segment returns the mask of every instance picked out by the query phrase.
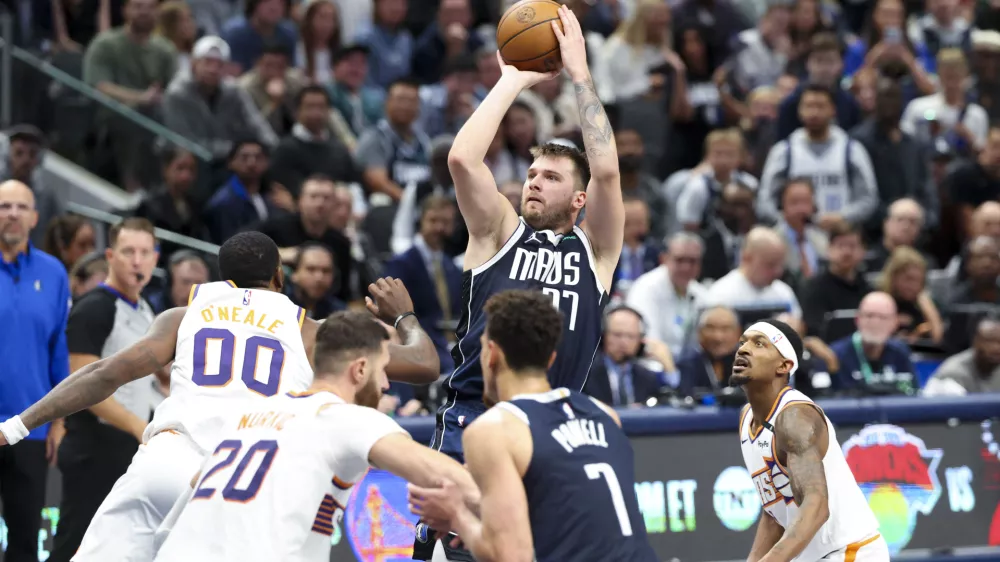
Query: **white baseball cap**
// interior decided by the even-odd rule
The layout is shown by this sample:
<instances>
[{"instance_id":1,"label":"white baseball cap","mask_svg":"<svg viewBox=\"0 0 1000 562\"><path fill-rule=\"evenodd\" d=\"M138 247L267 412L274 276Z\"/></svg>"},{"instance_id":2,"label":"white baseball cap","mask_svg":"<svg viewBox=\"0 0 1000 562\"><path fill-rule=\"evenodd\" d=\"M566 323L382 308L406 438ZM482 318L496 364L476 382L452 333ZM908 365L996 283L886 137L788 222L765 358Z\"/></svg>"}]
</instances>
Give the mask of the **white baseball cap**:
<instances>
[{"instance_id":1,"label":"white baseball cap","mask_svg":"<svg viewBox=\"0 0 1000 562\"><path fill-rule=\"evenodd\" d=\"M216 36L205 36L198 40L194 45L192 51L192 59L203 59L207 58L219 60L225 62L229 62L231 53L229 45L221 38Z\"/></svg>"}]
</instances>

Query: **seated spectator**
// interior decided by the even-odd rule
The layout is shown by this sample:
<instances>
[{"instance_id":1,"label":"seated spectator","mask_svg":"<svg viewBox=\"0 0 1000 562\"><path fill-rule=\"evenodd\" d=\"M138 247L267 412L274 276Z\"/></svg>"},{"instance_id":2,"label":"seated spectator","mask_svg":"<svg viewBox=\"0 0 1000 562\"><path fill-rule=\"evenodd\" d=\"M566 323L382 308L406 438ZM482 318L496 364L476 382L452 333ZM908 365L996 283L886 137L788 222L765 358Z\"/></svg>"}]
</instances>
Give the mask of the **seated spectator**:
<instances>
[{"instance_id":1,"label":"seated spectator","mask_svg":"<svg viewBox=\"0 0 1000 562\"><path fill-rule=\"evenodd\" d=\"M418 182L429 178L430 139L416 124L419 113L419 84L406 80L395 81L389 88L385 104L385 117L373 128L366 130L359 140L356 159L362 169L365 186L373 193L384 193L397 202L401 198L404 187L410 182ZM397 0L378 0L382 2Z\"/></svg>"},{"instance_id":2,"label":"seated spectator","mask_svg":"<svg viewBox=\"0 0 1000 562\"><path fill-rule=\"evenodd\" d=\"M334 181L348 183L361 181L361 175L349 151L337 135L332 133L330 126L331 111L327 91L322 86L312 85L302 89L295 98L296 121L289 135L282 139L274 153L273 171L275 179L296 195L300 192L303 181L310 176L321 175L328 177Z\"/></svg>"},{"instance_id":3,"label":"seated spectator","mask_svg":"<svg viewBox=\"0 0 1000 562\"><path fill-rule=\"evenodd\" d=\"M624 236L622 252L614 274L611 292L613 298L624 298L628 293L633 283L642 275L656 268L659 263L659 256L662 249L649 235L649 209L641 199L625 199L625 215Z\"/></svg>"},{"instance_id":4,"label":"seated spectator","mask_svg":"<svg viewBox=\"0 0 1000 562\"><path fill-rule=\"evenodd\" d=\"M829 242L828 234L811 223L816 211L814 187L810 178L791 178L785 185L779 194L781 217L775 226L776 230L785 236L787 245L791 249L786 256L785 269L798 280L803 281L811 278L820 271L820 263L826 261Z\"/></svg>"},{"instance_id":5,"label":"seated spectator","mask_svg":"<svg viewBox=\"0 0 1000 562\"><path fill-rule=\"evenodd\" d=\"M877 0L872 10L870 23L862 33L862 36L849 45L844 58L844 76L849 77L861 70L868 69L885 72L891 67L893 75L906 77L909 83L907 88L910 92L906 99L911 99L920 93L929 94L935 91L935 85L927 71L933 71L934 60L923 44L911 42L905 32L905 9L902 0Z\"/></svg>"},{"instance_id":6,"label":"seated spectator","mask_svg":"<svg viewBox=\"0 0 1000 562\"><path fill-rule=\"evenodd\" d=\"M793 71L795 75L801 75L805 73L812 37L825 33L833 32L835 27L828 14L825 10L826 6L818 0L797 0L792 4L789 26L790 49L789 54L789 66Z\"/></svg>"},{"instance_id":7,"label":"seated spectator","mask_svg":"<svg viewBox=\"0 0 1000 562\"><path fill-rule=\"evenodd\" d=\"M344 301L350 301L350 291L348 283L352 271L351 242L343 233L330 225L334 212L336 193L336 185L332 180L324 176L313 176L304 181L298 201L298 211L293 214L271 216L251 228L267 235L273 239L280 249L281 258L284 263L294 263L298 258L298 248L308 242L318 242L330 250L334 256L336 274L334 293Z\"/></svg>"},{"instance_id":8,"label":"seated spectator","mask_svg":"<svg viewBox=\"0 0 1000 562\"><path fill-rule=\"evenodd\" d=\"M919 339L926 339L936 345L941 343L944 335L944 327L941 315L926 289L927 262L917 251L909 247L899 247L894 250L878 278L878 289L893 297L898 313L898 329L897 336L905 339L911 345Z\"/></svg>"},{"instance_id":9,"label":"seated spectator","mask_svg":"<svg viewBox=\"0 0 1000 562\"><path fill-rule=\"evenodd\" d=\"M834 97L836 123L841 129L850 130L860 123L861 119L860 109L854 97L840 85L844 65L841 50L841 43L834 33L819 33L811 37L806 64L806 77L791 95L785 98L779 108L777 138L784 139L803 126L799 111L802 95L807 85L818 85L830 89Z\"/></svg>"},{"instance_id":10,"label":"seated spectator","mask_svg":"<svg viewBox=\"0 0 1000 562\"><path fill-rule=\"evenodd\" d=\"M404 25L408 10L407 0L374 0L373 15L373 25L359 34L354 40L369 49L371 56L369 60L371 64L367 77L367 83L371 86L387 91L393 83L411 76L414 42L410 32Z\"/></svg>"},{"instance_id":11,"label":"seated spectator","mask_svg":"<svg viewBox=\"0 0 1000 562\"><path fill-rule=\"evenodd\" d=\"M857 227L845 222L835 226L829 233L828 263L825 269L803 283L801 291L801 301L803 305L803 316L806 326L806 334L826 338L826 315L838 310L856 310L864 297L872 290L859 268L864 256L864 248L860 231Z\"/></svg>"},{"instance_id":12,"label":"seated spectator","mask_svg":"<svg viewBox=\"0 0 1000 562\"><path fill-rule=\"evenodd\" d=\"M413 247L393 258L385 264L381 275L400 279L413 298L415 312L422 326L435 343L441 363L442 373L450 372L454 367L451 350L456 340L454 331L462 314L462 272L443 251L445 243L452 233L457 212L455 203L445 196L432 195L424 199L420 209L419 232L414 239Z\"/></svg>"},{"instance_id":13,"label":"seated spectator","mask_svg":"<svg viewBox=\"0 0 1000 562\"><path fill-rule=\"evenodd\" d=\"M961 226L968 232L968 241L981 236L989 236L1000 242L1000 202L994 201L986 201L972 212L970 224ZM949 278L959 282L964 281L966 275L965 256L967 245L963 243L958 254L951 258L945 269Z\"/></svg>"},{"instance_id":14,"label":"seated spectator","mask_svg":"<svg viewBox=\"0 0 1000 562\"><path fill-rule=\"evenodd\" d=\"M965 265L967 276L965 280L953 288L953 292L949 296L948 305L993 304L1000 305L1000 288L998 288L998 277L1000 277L1000 244L996 239L986 236L979 236L971 241L967 246Z\"/></svg>"},{"instance_id":15,"label":"seated spectator","mask_svg":"<svg viewBox=\"0 0 1000 562\"><path fill-rule=\"evenodd\" d=\"M698 335L696 345L689 347L681 354L676 363L680 378L678 393L684 396L697 397L699 393L712 392L728 387L732 369L732 365L742 332L738 317L732 310L724 306L714 306L701 312L698 322Z\"/></svg>"},{"instance_id":16,"label":"seated spectator","mask_svg":"<svg viewBox=\"0 0 1000 562\"><path fill-rule=\"evenodd\" d=\"M668 203L659 192L659 180L644 171L643 164L645 157L645 150L641 136L633 129L617 129L615 133L616 144L618 152L619 168L623 196L641 200L645 203L649 213L649 235L658 240L663 240L668 230Z\"/></svg>"},{"instance_id":17,"label":"seated spectator","mask_svg":"<svg viewBox=\"0 0 1000 562\"><path fill-rule=\"evenodd\" d=\"M408 250L414 244L414 236L419 225L420 208L425 200L432 195L444 196L456 204L453 182L447 160L455 138L447 135L433 139L431 146L431 174L428 180L420 182L412 182L407 185L396 211L393 221L391 246L393 254L399 254ZM454 229L446 239L443 248L444 253L450 257L455 257L465 252L468 241L468 231L464 221L460 215L456 215ZM517 183L517 205L515 209L520 207L521 184Z\"/></svg>"},{"instance_id":18,"label":"seated spectator","mask_svg":"<svg viewBox=\"0 0 1000 562\"><path fill-rule=\"evenodd\" d=\"M491 154L492 150L488 151L488 155L491 159L490 166L496 175L499 167L504 166L513 171L511 179L518 180L527 177L527 171L533 159L530 153L532 147L537 146L544 141L538 136L537 119L530 106L521 101L515 101L510 107L504 117L501 125L503 145L502 154L495 157Z\"/></svg>"},{"instance_id":19,"label":"seated spectator","mask_svg":"<svg viewBox=\"0 0 1000 562\"><path fill-rule=\"evenodd\" d=\"M786 313L776 316L776 320L784 322L794 329L803 340L803 350L802 359L791 383L793 387L811 397L824 393L831 385L830 373L836 373L839 369L839 362L836 355L830 347L818 337L806 335L806 326L802 320Z\"/></svg>"},{"instance_id":20,"label":"seated spectator","mask_svg":"<svg viewBox=\"0 0 1000 562\"><path fill-rule=\"evenodd\" d=\"M215 243L220 244L237 232L252 224L266 219L273 215L280 214L280 210L268 193L265 193L264 177L269 165L269 156L265 146L256 141L246 140L234 144L228 159L231 176L224 186L219 188L208 202L203 212L203 218L211 238Z\"/></svg>"},{"instance_id":21,"label":"seated spectator","mask_svg":"<svg viewBox=\"0 0 1000 562\"><path fill-rule=\"evenodd\" d=\"M883 234L881 242L871 248L865 256L865 270L870 271L881 271L889 257L896 248L904 246L915 247L919 236L924 225L924 210L915 200L908 198L895 200L888 208L888 213L883 223ZM929 264L931 259L927 257Z\"/></svg>"},{"instance_id":22,"label":"seated spectator","mask_svg":"<svg viewBox=\"0 0 1000 562\"><path fill-rule=\"evenodd\" d=\"M910 358L910 350L904 341L892 337L899 325L894 299L889 294L882 292L872 292L864 298L858 308L857 331L852 335L834 342L831 346L839 361L840 367L833 382L833 389L841 393L864 395L891 394L914 394L916 390L915 370Z\"/></svg>"},{"instance_id":23,"label":"seated spectator","mask_svg":"<svg viewBox=\"0 0 1000 562\"><path fill-rule=\"evenodd\" d=\"M555 79L541 81L519 93L516 99L529 105L536 117L539 136L543 138L569 137L581 129L575 94L572 89L572 85L567 76L561 75ZM497 80L500 76L500 67L495 55L495 51L484 48L479 52L490 51L493 63L485 69L491 80L495 69ZM642 163L644 168L653 168L653 162L645 158ZM479 62L479 77L484 74L484 64ZM478 83L477 88L481 87L483 83ZM481 100L476 96L477 102Z\"/></svg>"},{"instance_id":24,"label":"seated spectator","mask_svg":"<svg viewBox=\"0 0 1000 562\"><path fill-rule=\"evenodd\" d=\"M192 192L196 182L198 163L193 155L180 149L169 149L164 152L162 174L163 182L161 186L152 190L144 197L135 211L135 216L148 219L155 227L174 232L197 239L209 239L209 233L198 210L204 200L209 198ZM168 241L160 241L161 256L165 258L178 249L177 245Z\"/></svg>"},{"instance_id":25,"label":"seated spectator","mask_svg":"<svg viewBox=\"0 0 1000 562\"><path fill-rule=\"evenodd\" d=\"M605 313L601 353L595 356L583 390L584 393L607 404L618 407L639 407L658 394L661 385L657 373L649 369L642 359L649 357L658 362L665 361L668 365L668 371L677 377L669 352L664 344L652 341L645 337L643 319L638 312L626 306L617 306Z\"/></svg>"},{"instance_id":26,"label":"seated spectator","mask_svg":"<svg viewBox=\"0 0 1000 562\"><path fill-rule=\"evenodd\" d=\"M456 135L478 105L473 94L478 76L478 69L473 55L464 55L449 60L445 66L441 82L435 84L420 86L421 107L417 126L432 138L441 135Z\"/></svg>"},{"instance_id":27,"label":"seated spectator","mask_svg":"<svg viewBox=\"0 0 1000 562\"><path fill-rule=\"evenodd\" d=\"M333 55L333 79L327 86L332 106L347 124L355 138L360 137L365 130L376 125L383 116L384 93L379 89L365 84L369 71L369 48L359 44L341 47Z\"/></svg>"},{"instance_id":28,"label":"seated spectator","mask_svg":"<svg viewBox=\"0 0 1000 562\"><path fill-rule=\"evenodd\" d=\"M96 233L91 223L86 219L77 215L66 214L56 217L50 221L45 229L44 241L41 249L46 253L60 260L68 272L84 256L94 251L96 247L95 241Z\"/></svg>"},{"instance_id":29,"label":"seated spectator","mask_svg":"<svg viewBox=\"0 0 1000 562\"><path fill-rule=\"evenodd\" d=\"M167 0L160 3L157 11L156 28L155 33L173 45L176 53L176 73L182 75L190 74L190 54L197 36L198 29L189 5L183 0Z\"/></svg>"},{"instance_id":30,"label":"seated spectator","mask_svg":"<svg viewBox=\"0 0 1000 562\"><path fill-rule=\"evenodd\" d=\"M743 159L743 167L747 176L753 177L755 182L760 175L769 150L777 141L777 112L782 99L781 95L777 88L772 86L762 86L751 91L747 98L746 111L748 116L741 118L740 123L740 129L745 149ZM723 91L723 101L727 100L727 95Z\"/></svg>"},{"instance_id":31,"label":"seated spectator","mask_svg":"<svg viewBox=\"0 0 1000 562\"><path fill-rule=\"evenodd\" d=\"M771 309L786 311L797 317L801 317L802 312L793 290L781 280L787 248L782 235L770 228L758 226L749 231L742 246L739 267L713 283L699 303L700 308L723 306L738 311Z\"/></svg>"},{"instance_id":32,"label":"seated spectator","mask_svg":"<svg viewBox=\"0 0 1000 562\"><path fill-rule=\"evenodd\" d=\"M608 104L625 102L654 91L672 91L666 87L664 74L650 72L666 63L665 54L671 47L671 13L669 4L655 0L640 0L636 5L627 20L623 20L604 44L595 65L607 72L599 82L600 98Z\"/></svg>"},{"instance_id":33,"label":"seated spectator","mask_svg":"<svg viewBox=\"0 0 1000 562\"><path fill-rule=\"evenodd\" d=\"M924 388L923 396L951 396L985 392L1000 392L1000 319L995 315L989 315L978 321L971 348L949 357L940 365Z\"/></svg>"},{"instance_id":34,"label":"seated spectator","mask_svg":"<svg viewBox=\"0 0 1000 562\"><path fill-rule=\"evenodd\" d=\"M722 59L717 51L708 47L713 42L708 27L701 22L693 20L678 20L678 25L673 35L673 51L677 60L665 53L666 63L658 68L653 76L662 76L663 88L651 91L651 95L670 96L671 100L667 114L673 121L673 130L667 140L672 144L663 156L669 165L661 170L673 171L694 166L703 158L703 147L710 131L725 126L727 117L718 86L713 79L713 71Z\"/></svg>"},{"instance_id":35,"label":"seated spectator","mask_svg":"<svg viewBox=\"0 0 1000 562\"><path fill-rule=\"evenodd\" d=\"M646 337L667 343L673 356L680 356L696 320L695 302L706 293L706 288L696 280L699 274L705 245L698 236L683 231L674 235L668 240L665 252L660 256L661 265L639 277L632 286L627 298L627 304L642 315L647 327Z\"/></svg>"},{"instance_id":36,"label":"seated spectator","mask_svg":"<svg viewBox=\"0 0 1000 562\"><path fill-rule=\"evenodd\" d=\"M304 71L305 76L314 84L325 84L331 80L332 58L334 54L341 46L340 14L335 0L311 0L305 3L305 9L301 23L301 39L295 49L295 64Z\"/></svg>"},{"instance_id":37,"label":"seated spectator","mask_svg":"<svg viewBox=\"0 0 1000 562\"><path fill-rule=\"evenodd\" d=\"M741 249L746 235L758 221L754 209L755 194L748 186L735 182L730 182L723 189L716 206L715 216L710 222L708 228L701 233L705 246L705 256L701 273L701 279L719 279L739 265Z\"/></svg>"},{"instance_id":38,"label":"seated spectator","mask_svg":"<svg viewBox=\"0 0 1000 562\"><path fill-rule=\"evenodd\" d=\"M468 0L441 0L437 12L436 20L427 27L414 43L412 66L413 75L423 83L431 84L440 81L448 62L460 56L473 54L485 44L472 24L472 14Z\"/></svg>"},{"instance_id":39,"label":"seated spectator","mask_svg":"<svg viewBox=\"0 0 1000 562\"><path fill-rule=\"evenodd\" d=\"M277 143L277 137L249 97L236 84L223 80L223 67L230 59L230 46L218 37L207 36L197 41L192 52L192 73L190 77L181 76L170 84L163 101L164 124L171 130L207 148L216 159L222 159L233 150L234 144L238 139L252 138L270 148ZM269 3L277 0L262 0Z\"/></svg>"},{"instance_id":40,"label":"seated spectator","mask_svg":"<svg viewBox=\"0 0 1000 562\"><path fill-rule=\"evenodd\" d=\"M46 227L54 218L63 214L63 204L55 192L45 186L42 164L45 153L45 136L36 126L28 124L16 125L0 135L0 181L16 180L28 186L34 194L38 228L33 229L30 240L35 246L43 246Z\"/></svg>"},{"instance_id":41,"label":"seated spectator","mask_svg":"<svg viewBox=\"0 0 1000 562\"><path fill-rule=\"evenodd\" d=\"M907 28L907 35L912 43L925 45L929 54L936 57L942 50L951 48L967 52L971 49L971 27L970 22L960 15L960 2L946 1L927 1L927 11L921 16L912 17ZM942 71L940 61L937 68L939 76Z\"/></svg>"},{"instance_id":42,"label":"seated spectator","mask_svg":"<svg viewBox=\"0 0 1000 562\"><path fill-rule=\"evenodd\" d=\"M334 312L345 310L347 305L332 295L332 291L336 274L334 264L334 257L328 248L319 243L309 242L299 248L293 266L293 271L283 292L294 303L306 310L306 317L321 321Z\"/></svg>"},{"instance_id":43,"label":"seated spectator","mask_svg":"<svg viewBox=\"0 0 1000 562\"><path fill-rule=\"evenodd\" d=\"M262 53L266 42L282 43L289 53L294 52L297 40L293 23L286 20L287 5L284 0L246 0L245 17L236 18L224 24L221 36L226 43L233 48L234 56L233 62L239 65L240 72L244 72L253 67Z\"/></svg>"},{"instance_id":44,"label":"seated spectator","mask_svg":"<svg viewBox=\"0 0 1000 562\"><path fill-rule=\"evenodd\" d=\"M257 109L268 123L275 135L282 136L288 133L295 121L295 100L307 81L300 69L290 66L290 54L285 45L278 43L269 43L264 46L262 53L254 67L236 80L239 86L251 99Z\"/></svg>"},{"instance_id":45,"label":"seated spectator","mask_svg":"<svg viewBox=\"0 0 1000 562\"><path fill-rule=\"evenodd\" d=\"M960 215L959 223L968 237L967 229L971 222L973 210L986 202L1000 200L1000 124L990 129L983 149L975 159L963 163L953 168L946 176L943 188L952 195L952 199L958 207Z\"/></svg>"},{"instance_id":46,"label":"seated spectator","mask_svg":"<svg viewBox=\"0 0 1000 562\"><path fill-rule=\"evenodd\" d=\"M80 258L69 272L70 288L71 297L75 300L104 282L108 273L108 264L103 252L93 252Z\"/></svg>"},{"instance_id":47,"label":"seated spectator","mask_svg":"<svg viewBox=\"0 0 1000 562\"><path fill-rule=\"evenodd\" d=\"M161 290L149 295L147 300L155 313L159 314L169 309L188 305L192 289L196 285L208 283L210 279L209 268L204 259L196 252L187 249L174 252L168 259L166 269L167 273L166 286Z\"/></svg>"},{"instance_id":48,"label":"seated spectator","mask_svg":"<svg viewBox=\"0 0 1000 562\"><path fill-rule=\"evenodd\" d=\"M789 3L781 2L766 2L767 7L765 13L761 15L754 28L742 31L736 38L741 47L732 57L729 62L732 68L731 79L738 98L743 99L756 87L774 85L784 71L789 61L789 54L791 39L789 33L790 14Z\"/></svg>"}]
</instances>

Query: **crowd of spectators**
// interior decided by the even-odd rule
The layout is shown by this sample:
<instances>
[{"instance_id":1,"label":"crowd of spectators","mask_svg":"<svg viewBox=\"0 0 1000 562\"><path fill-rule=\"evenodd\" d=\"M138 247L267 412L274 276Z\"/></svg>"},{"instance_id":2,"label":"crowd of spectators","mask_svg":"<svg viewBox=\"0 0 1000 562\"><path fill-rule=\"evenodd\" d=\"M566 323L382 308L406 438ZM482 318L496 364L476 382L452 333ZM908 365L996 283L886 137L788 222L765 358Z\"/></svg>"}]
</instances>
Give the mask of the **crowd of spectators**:
<instances>
[{"instance_id":1,"label":"crowd of spectators","mask_svg":"<svg viewBox=\"0 0 1000 562\"><path fill-rule=\"evenodd\" d=\"M838 3L825 0L564 0L584 23L593 78L613 120L626 207L625 244L613 286L602 353L595 359L588 391L617 405L711 403L724 392L742 325L779 314L803 333L808 355L795 384L813 395L1000 391L1000 168L1000 3L995 0L878 0ZM172 232L217 244L243 229L261 230L277 241L288 273L287 295L316 319L359 302L369 281L385 274L402 279L413 296L418 316L437 344L444 374L453 367L454 330L461 316L462 256L468 236L456 203L446 157L457 131L500 77L493 32L508 0L56 0L13 4L20 44L75 72L84 83L200 147L180 146L108 107L93 108L82 135L36 109L1 137L2 177L30 185L40 219L30 239L65 265L74 298L93 288L109 270L102 253L93 253L101 225L64 212L61 199L43 182L46 151L57 151L131 193L142 195L138 207L119 210ZM508 112L486 158L499 187L517 208L533 145L554 140L582 146L572 89L563 76L525 90ZM144 292L155 312L184 304L190 285L213 279L212 257L163 240L157 276ZM433 412L438 390L400 387L384 400L383 409L403 415ZM56 88L24 107L61 103Z\"/></svg>"}]
</instances>

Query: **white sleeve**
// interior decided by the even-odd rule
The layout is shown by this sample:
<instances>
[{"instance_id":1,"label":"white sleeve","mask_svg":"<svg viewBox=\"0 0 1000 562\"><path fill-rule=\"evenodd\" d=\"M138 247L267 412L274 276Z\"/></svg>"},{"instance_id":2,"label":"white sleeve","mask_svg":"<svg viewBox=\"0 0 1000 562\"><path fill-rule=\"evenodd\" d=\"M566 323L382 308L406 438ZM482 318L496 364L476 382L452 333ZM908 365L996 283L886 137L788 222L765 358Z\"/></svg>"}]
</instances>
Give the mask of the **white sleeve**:
<instances>
[{"instance_id":1,"label":"white sleeve","mask_svg":"<svg viewBox=\"0 0 1000 562\"><path fill-rule=\"evenodd\" d=\"M394 419L372 408L350 404L338 404L325 409L317 415L328 422L334 429L330 434L336 448L335 453L338 464L338 475L345 474L341 478L349 481L352 473L360 477L369 466L369 453L374 444L384 437L394 433L408 434Z\"/></svg>"}]
</instances>

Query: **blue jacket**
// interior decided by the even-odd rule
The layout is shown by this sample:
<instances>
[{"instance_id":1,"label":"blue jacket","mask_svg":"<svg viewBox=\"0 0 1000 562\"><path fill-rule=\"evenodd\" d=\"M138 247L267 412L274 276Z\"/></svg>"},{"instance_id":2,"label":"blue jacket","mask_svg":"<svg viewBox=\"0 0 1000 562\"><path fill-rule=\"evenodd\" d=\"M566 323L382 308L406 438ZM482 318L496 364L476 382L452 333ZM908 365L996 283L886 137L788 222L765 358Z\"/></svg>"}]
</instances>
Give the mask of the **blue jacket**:
<instances>
[{"instance_id":1,"label":"blue jacket","mask_svg":"<svg viewBox=\"0 0 1000 562\"><path fill-rule=\"evenodd\" d=\"M881 386L897 386L902 393L903 389L900 385L906 379L916 388L917 384L914 366L910 358L910 349L903 341L893 338L886 343L880 362L869 364L872 371L872 383ZM830 347L838 358L840 365L839 372L832 374L832 389L839 392L850 391L863 391L867 386L861 367L861 360L853 344L853 335L834 342Z\"/></svg>"},{"instance_id":2,"label":"blue jacket","mask_svg":"<svg viewBox=\"0 0 1000 562\"><path fill-rule=\"evenodd\" d=\"M29 245L27 252L19 254L12 264L0 259L0 357L4 358L0 370L0 421L17 415L41 398L69 375L69 362L65 331L71 298L68 277L64 267L57 259ZM45 439L48 433L48 424L35 428L29 435L28 439Z\"/></svg>"}]
</instances>

